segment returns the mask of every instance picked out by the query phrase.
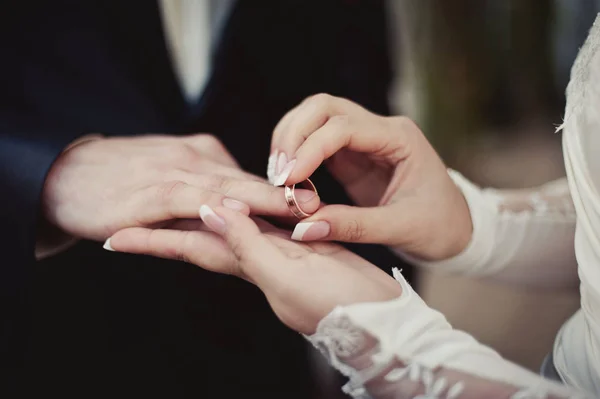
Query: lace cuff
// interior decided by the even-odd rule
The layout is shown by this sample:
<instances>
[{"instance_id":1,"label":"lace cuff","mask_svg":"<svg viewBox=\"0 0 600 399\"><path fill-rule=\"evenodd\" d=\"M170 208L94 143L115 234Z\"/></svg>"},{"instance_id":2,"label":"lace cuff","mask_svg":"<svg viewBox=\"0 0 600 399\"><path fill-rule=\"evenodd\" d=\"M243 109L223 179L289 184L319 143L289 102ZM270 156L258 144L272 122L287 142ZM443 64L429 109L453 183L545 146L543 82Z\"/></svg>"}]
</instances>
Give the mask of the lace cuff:
<instances>
[{"instance_id":1,"label":"lace cuff","mask_svg":"<svg viewBox=\"0 0 600 399\"><path fill-rule=\"evenodd\" d=\"M336 308L319 323L316 333L306 338L324 354L332 365L350 379L342 390L355 398L409 398L434 399L499 398L525 399L530 398L586 398L585 394L575 392L560 384L550 381L507 361L490 348L480 344L468 334L453 329L441 313L429 308L413 290L395 268L394 275L403 288L402 296L389 302L365 303Z\"/></svg>"}]
</instances>

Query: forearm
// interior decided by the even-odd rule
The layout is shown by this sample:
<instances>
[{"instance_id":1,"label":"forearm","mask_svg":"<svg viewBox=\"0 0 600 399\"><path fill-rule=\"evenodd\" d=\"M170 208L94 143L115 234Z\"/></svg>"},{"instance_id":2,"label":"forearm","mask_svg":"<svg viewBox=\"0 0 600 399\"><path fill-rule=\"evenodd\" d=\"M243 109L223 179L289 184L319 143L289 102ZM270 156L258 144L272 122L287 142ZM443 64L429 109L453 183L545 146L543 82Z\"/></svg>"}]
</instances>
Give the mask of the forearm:
<instances>
[{"instance_id":1,"label":"forearm","mask_svg":"<svg viewBox=\"0 0 600 399\"><path fill-rule=\"evenodd\" d=\"M465 250L453 258L437 262L424 262L417 259L409 259L413 262L436 271L460 273L494 280L516 285L524 285L534 287L576 287L578 283L577 267L573 245L576 217L566 179L562 179L534 189L514 190L505 190L481 189L469 182L457 172L449 171L451 176L464 195L470 209L473 225L473 235L471 241Z\"/></svg>"}]
</instances>

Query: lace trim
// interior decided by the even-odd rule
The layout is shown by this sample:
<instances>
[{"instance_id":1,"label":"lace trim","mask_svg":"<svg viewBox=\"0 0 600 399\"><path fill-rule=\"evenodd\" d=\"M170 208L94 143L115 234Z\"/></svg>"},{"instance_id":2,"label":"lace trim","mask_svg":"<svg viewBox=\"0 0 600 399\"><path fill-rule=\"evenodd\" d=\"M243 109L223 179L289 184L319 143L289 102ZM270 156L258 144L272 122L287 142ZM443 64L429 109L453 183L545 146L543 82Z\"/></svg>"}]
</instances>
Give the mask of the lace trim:
<instances>
[{"instance_id":1,"label":"lace trim","mask_svg":"<svg viewBox=\"0 0 600 399\"><path fill-rule=\"evenodd\" d=\"M367 351L366 344L368 340L367 332L352 325L350 320L343 312L342 308L337 308L320 322L317 333L310 337L306 337L315 347L321 351L331 364L349 379L348 383L341 389L355 399L372 399L365 386L376 378L383 377L383 381L389 384L403 382L412 382L410 386L400 388L406 393L405 388L411 388L411 392L422 392L409 397L416 399L459 399L460 395L465 392L466 386L465 382L460 380L452 383L444 376L436 376L436 371L431 368L410 360L404 362L393 354L381 353L379 345L374 348L374 354L370 356L371 365L362 370L358 370L345 363L342 359L353 359ZM509 399L545 399L550 397L548 391L541 386L531 386L520 390L512 395ZM401 283L398 269L394 268L393 273L395 278ZM394 398L406 397L399 392ZM402 365L393 367L399 360Z\"/></svg>"},{"instance_id":2,"label":"lace trim","mask_svg":"<svg viewBox=\"0 0 600 399\"><path fill-rule=\"evenodd\" d=\"M524 190L510 191L500 191L489 189L484 190L485 193L494 197L500 214L506 213L513 214L528 213L534 215L558 215L574 219L576 215L574 206L566 179L562 179L541 187L535 191Z\"/></svg>"}]
</instances>

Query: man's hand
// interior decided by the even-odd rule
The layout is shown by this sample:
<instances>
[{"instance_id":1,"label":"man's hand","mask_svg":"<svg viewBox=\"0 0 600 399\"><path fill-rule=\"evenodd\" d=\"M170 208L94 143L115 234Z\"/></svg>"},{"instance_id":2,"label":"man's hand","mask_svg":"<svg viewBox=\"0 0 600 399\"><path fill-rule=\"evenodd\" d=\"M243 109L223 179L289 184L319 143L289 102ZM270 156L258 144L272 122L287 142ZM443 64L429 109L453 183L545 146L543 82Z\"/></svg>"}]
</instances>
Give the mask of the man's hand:
<instances>
[{"instance_id":1,"label":"man's hand","mask_svg":"<svg viewBox=\"0 0 600 399\"><path fill-rule=\"evenodd\" d=\"M110 138L87 141L66 150L53 165L46 180L42 197L43 210L46 220L71 235L91 240L104 240L118 230L128 227L163 227L180 219L199 219L199 207L205 203L215 207L224 206L246 213L285 217L290 215L284 199L283 190L272 186L262 179L241 170L235 160L215 137L205 134L184 137L158 136L154 135L123 138ZM298 190L297 196L303 202L302 207L308 211L316 211L320 202L317 196L306 190Z\"/></svg>"}]
</instances>

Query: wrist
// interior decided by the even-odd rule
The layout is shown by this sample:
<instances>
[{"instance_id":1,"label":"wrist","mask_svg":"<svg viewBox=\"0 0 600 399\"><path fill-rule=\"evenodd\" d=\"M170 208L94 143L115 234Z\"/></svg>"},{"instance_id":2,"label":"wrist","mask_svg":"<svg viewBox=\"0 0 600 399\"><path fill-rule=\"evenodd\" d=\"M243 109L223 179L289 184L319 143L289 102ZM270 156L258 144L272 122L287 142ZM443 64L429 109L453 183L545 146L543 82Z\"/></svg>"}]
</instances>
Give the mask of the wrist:
<instances>
[{"instance_id":1,"label":"wrist","mask_svg":"<svg viewBox=\"0 0 600 399\"><path fill-rule=\"evenodd\" d=\"M473 237L473 223L471 213L466 199L460 188L457 188L453 208L457 211L453 212L452 219L447 225L451 228L447 236L450 237L449 244L444 250L442 254L435 260L443 260L452 258L464 252L471 242Z\"/></svg>"},{"instance_id":2,"label":"wrist","mask_svg":"<svg viewBox=\"0 0 600 399\"><path fill-rule=\"evenodd\" d=\"M58 226L52 223L47 216L48 210L43 205L41 219L39 220L36 237L35 252L36 259L40 260L57 254L69 248L80 240L79 239L65 232ZM76 147L85 143L104 138L99 134L90 134L79 137L64 148L60 155L62 155ZM42 195L42 203L45 203L43 194ZM47 192L44 188L43 193Z\"/></svg>"},{"instance_id":3,"label":"wrist","mask_svg":"<svg viewBox=\"0 0 600 399\"><path fill-rule=\"evenodd\" d=\"M494 223L497 214L495 202L483 194L481 189L469 181L456 171L448 170L449 175L459 189L467 205L471 223L471 235L465 235L453 241L452 251L448 252L447 256L429 259L414 257L398 250L397 254L414 264L425 267L450 272L463 272L468 269L474 269L487 262L489 255L496 244ZM451 252L455 252L452 256Z\"/></svg>"}]
</instances>

